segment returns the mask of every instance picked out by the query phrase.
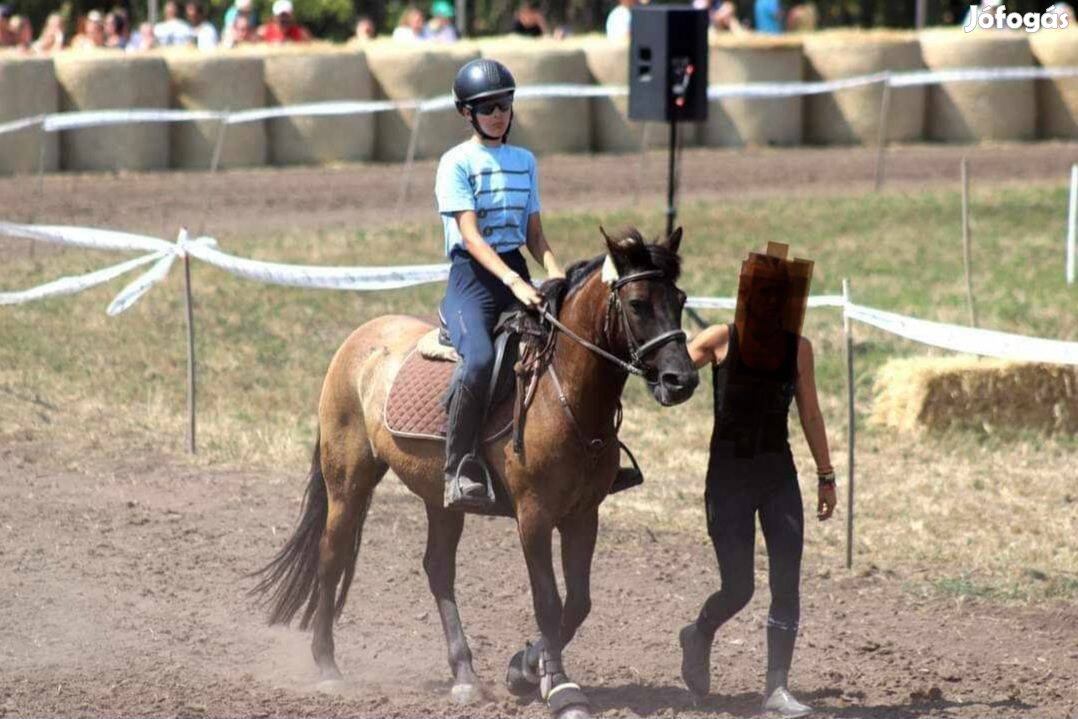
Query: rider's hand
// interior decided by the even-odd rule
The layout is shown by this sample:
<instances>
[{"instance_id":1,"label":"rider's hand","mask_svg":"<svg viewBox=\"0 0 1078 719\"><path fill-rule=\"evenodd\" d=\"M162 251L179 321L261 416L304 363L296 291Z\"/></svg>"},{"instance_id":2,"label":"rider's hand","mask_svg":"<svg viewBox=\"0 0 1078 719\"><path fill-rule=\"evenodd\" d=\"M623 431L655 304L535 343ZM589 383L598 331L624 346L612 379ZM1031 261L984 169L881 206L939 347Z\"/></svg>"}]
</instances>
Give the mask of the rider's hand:
<instances>
[{"instance_id":1,"label":"rider's hand","mask_svg":"<svg viewBox=\"0 0 1078 719\"><path fill-rule=\"evenodd\" d=\"M834 484L818 484L818 505L817 516L818 520L823 521L829 519L832 515L836 506L836 490Z\"/></svg>"},{"instance_id":2,"label":"rider's hand","mask_svg":"<svg viewBox=\"0 0 1078 719\"><path fill-rule=\"evenodd\" d=\"M540 296L530 283L522 278L517 277L510 283L509 288L517 299L528 308L537 308L541 300Z\"/></svg>"}]
</instances>

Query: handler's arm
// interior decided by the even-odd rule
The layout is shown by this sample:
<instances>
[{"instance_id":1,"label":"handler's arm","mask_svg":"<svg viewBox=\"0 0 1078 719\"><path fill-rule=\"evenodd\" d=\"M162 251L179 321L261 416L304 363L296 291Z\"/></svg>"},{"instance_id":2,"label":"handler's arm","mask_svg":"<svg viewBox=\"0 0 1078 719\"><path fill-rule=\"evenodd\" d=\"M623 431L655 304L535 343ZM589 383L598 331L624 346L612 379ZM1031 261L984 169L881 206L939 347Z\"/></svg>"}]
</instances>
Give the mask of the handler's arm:
<instances>
[{"instance_id":1,"label":"handler's arm","mask_svg":"<svg viewBox=\"0 0 1078 719\"><path fill-rule=\"evenodd\" d=\"M819 407L814 375L814 361L812 345L808 340L802 337L799 342L797 365L798 373L795 396L802 428L819 472L826 472L832 470L824 421Z\"/></svg>"},{"instance_id":2,"label":"handler's arm","mask_svg":"<svg viewBox=\"0 0 1078 719\"><path fill-rule=\"evenodd\" d=\"M536 261L541 263L547 272L548 277L565 277L564 272L557 261L545 237L542 227L540 213L534 212L528 217L527 234L527 246L530 253Z\"/></svg>"},{"instance_id":3,"label":"handler's arm","mask_svg":"<svg viewBox=\"0 0 1078 719\"><path fill-rule=\"evenodd\" d=\"M467 252L478 262L496 277L500 279L505 278L507 274L513 272L483 238L478 228L476 211L466 210L454 214ZM529 283L519 278L509 283L509 287L517 298L526 305L535 306L539 301L538 295Z\"/></svg>"},{"instance_id":4,"label":"handler's arm","mask_svg":"<svg viewBox=\"0 0 1078 719\"><path fill-rule=\"evenodd\" d=\"M729 340L729 327L725 325L713 325L706 328L693 337L688 346L689 355L695 367L699 369L706 365L721 361L725 357Z\"/></svg>"}]
</instances>

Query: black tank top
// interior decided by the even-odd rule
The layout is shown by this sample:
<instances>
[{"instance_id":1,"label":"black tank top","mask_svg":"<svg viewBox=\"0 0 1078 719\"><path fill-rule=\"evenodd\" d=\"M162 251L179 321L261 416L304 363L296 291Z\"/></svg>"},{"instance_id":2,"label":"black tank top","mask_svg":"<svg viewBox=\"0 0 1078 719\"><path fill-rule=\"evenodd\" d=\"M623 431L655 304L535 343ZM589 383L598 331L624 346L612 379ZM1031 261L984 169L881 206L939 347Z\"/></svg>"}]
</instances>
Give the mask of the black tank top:
<instances>
[{"instance_id":1,"label":"black tank top","mask_svg":"<svg viewBox=\"0 0 1078 719\"><path fill-rule=\"evenodd\" d=\"M748 367L741 359L737 326L731 323L727 355L722 361L713 365L714 427L711 442L711 453L742 458L750 458L762 453L783 452L789 450L787 419L796 388L798 338L796 334L787 332L785 355L776 370L762 371Z\"/></svg>"}]
</instances>

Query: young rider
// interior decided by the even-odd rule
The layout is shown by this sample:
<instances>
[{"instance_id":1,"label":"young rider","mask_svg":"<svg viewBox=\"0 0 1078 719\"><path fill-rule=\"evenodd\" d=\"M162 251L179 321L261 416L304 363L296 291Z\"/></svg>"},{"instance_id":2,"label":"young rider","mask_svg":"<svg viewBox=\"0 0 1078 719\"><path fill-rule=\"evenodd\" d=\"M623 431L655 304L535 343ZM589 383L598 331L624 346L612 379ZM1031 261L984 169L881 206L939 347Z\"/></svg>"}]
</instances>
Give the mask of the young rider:
<instances>
[{"instance_id":1,"label":"young rider","mask_svg":"<svg viewBox=\"0 0 1078 719\"><path fill-rule=\"evenodd\" d=\"M541 222L537 164L531 151L507 143L513 115L515 81L506 66L492 59L478 59L461 67L452 86L457 109L472 126L473 136L443 154L438 167L435 193L444 228L445 250L451 262L450 278L440 310L452 344L462 359L449 405L445 473L446 484L445 505L453 508L484 507L490 502L479 459L472 454L482 421L483 401L493 367L494 353L491 334L498 316L516 302L535 308L541 300L530 281L530 273L519 247L526 245L532 257L543 265L549 277L563 277L563 272L544 235Z\"/></svg>"}]
</instances>

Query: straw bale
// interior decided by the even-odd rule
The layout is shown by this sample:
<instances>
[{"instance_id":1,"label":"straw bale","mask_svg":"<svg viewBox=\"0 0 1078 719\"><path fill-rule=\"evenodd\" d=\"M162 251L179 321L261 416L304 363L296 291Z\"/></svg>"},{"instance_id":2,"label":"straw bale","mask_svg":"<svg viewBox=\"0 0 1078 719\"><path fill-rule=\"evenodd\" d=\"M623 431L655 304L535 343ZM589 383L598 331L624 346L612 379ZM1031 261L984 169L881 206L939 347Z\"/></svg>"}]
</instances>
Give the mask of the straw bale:
<instances>
[{"instance_id":1,"label":"straw bale","mask_svg":"<svg viewBox=\"0 0 1078 719\"><path fill-rule=\"evenodd\" d=\"M380 98L396 100L433 98L451 93L453 78L463 64L479 56L478 49L471 43L455 43L451 45L403 45L386 42L371 42L366 47L366 58ZM416 158L438 157L448 149L468 137L470 128L455 108L423 114L417 140ZM382 160L397 161L405 160L416 114L413 110L384 112L377 115L375 157Z\"/></svg>"},{"instance_id":2,"label":"straw bale","mask_svg":"<svg viewBox=\"0 0 1078 719\"><path fill-rule=\"evenodd\" d=\"M36 115L56 112L58 108L58 90L52 62L44 59L0 58L0 124ZM56 133L41 133L38 127L0 135L0 174L32 173L38 170L41 148L40 142L44 142L44 171L58 170L59 156L59 139Z\"/></svg>"},{"instance_id":3,"label":"straw bale","mask_svg":"<svg viewBox=\"0 0 1078 719\"><path fill-rule=\"evenodd\" d=\"M887 71L901 72L923 69L920 45L915 35L908 33L831 31L805 36L804 49L808 79L815 81L830 81ZM825 144L875 144L878 140L883 84L877 84L831 93L812 95L805 97L806 142ZM891 141L914 141L923 138L926 92L924 86L891 90L887 139Z\"/></svg>"},{"instance_id":4,"label":"straw bale","mask_svg":"<svg viewBox=\"0 0 1078 719\"><path fill-rule=\"evenodd\" d=\"M981 82L955 82L929 86L926 107L926 138L932 140L966 142L985 140L1030 140L1035 134L1035 108L1034 81L1030 80ZM1032 56L1026 33L1003 31L976 31L966 35L961 29L924 32L920 35L924 63L930 70L982 67L1028 67L1032 65Z\"/></svg>"},{"instance_id":5,"label":"straw bale","mask_svg":"<svg viewBox=\"0 0 1078 719\"><path fill-rule=\"evenodd\" d=\"M193 110L236 111L265 107L265 93L262 76L262 61L256 57L244 57L215 52L191 51L165 53L171 78L172 106L178 109ZM209 169L221 127L219 121L170 123L171 159L173 168ZM266 134L263 122L232 125L227 128L218 165L222 168L264 165L266 161Z\"/></svg>"},{"instance_id":6,"label":"straw bale","mask_svg":"<svg viewBox=\"0 0 1078 719\"><path fill-rule=\"evenodd\" d=\"M870 420L872 424L908 431L936 430L950 428L979 428L988 432L1004 429L1029 429L1049 433L1078 434L1078 368L1066 366L1015 362L963 356L942 358L926 357L889 360L879 371L875 384L875 402Z\"/></svg>"},{"instance_id":7,"label":"straw bale","mask_svg":"<svg viewBox=\"0 0 1078 719\"><path fill-rule=\"evenodd\" d=\"M321 46L306 52L272 53L265 57L265 81L269 104L273 106L334 101L366 101L374 98L374 83L363 51L350 48L345 50ZM270 155L274 164L321 164L334 162L370 160L374 154L376 117L373 113L331 117L295 117L270 120L267 124L270 143Z\"/></svg>"},{"instance_id":8,"label":"straw bale","mask_svg":"<svg viewBox=\"0 0 1078 719\"><path fill-rule=\"evenodd\" d=\"M1078 78L1061 78L1036 82L1038 126L1038 134L1042 137L1073 139L1078 138ZM1042 31L1031 35L1030 40L1032 53L1039 64L1045 67L1078 67L1078 34L1072 29L1061 31Z\"/></svg>"},{"instance_id":9,"label":"straw bale","mask_svg":"<svg viewBox=\"0 0 1078 719\"><path fill-rule=\"evenodd\" d=\"M166 109L170 106L168 68L163 57L131 56L101 51L90 53L63 53L54 58L55 70L60 89L60 106L62 111L83 111L107 109ZM75 130L63 132L61 142L61 164L65 170L140 170L163 169L169 167L169 130L166 123L138 123Z\"/></svg>"},{"instance_id":10,"label":"straw bale","mask_svg":"<svg viewBox=\"0 0 1078 719\"><path fill-rule=\"evenodd\" d=\"M591 119L590 98L535 98L516 102L510 140L537 153L582 152L591 149ZM480 44L481 56L501 61L511 71L519 89L531 85L556 84L592 84L585 54L581 48L567 46L551 41L523 40L499 40Z\"/></svg>"},{"instance_id":11,"label":"straw bale","mask_svg":"<svg viewBox=\"0 0 1078 719\"><path fill-rule=\"evenodd\" d=\"M592 102L592 149L597 152L638 152L646 138L649 147L666 147L668 134L662 124L631 121L628 116L628 96L610 98L595 98ZM628 83L629 57L629 42L610 41L603 38L597 38L581 44L593 82L603 85L626 87Z\"/></svg>"},{"instance_id":12,"label":"straw bale","mask_svg":"<svg viewBox=\"0 0 1078 719\"><path fill-rule=\"evenodd\" d=\"M769 99L753 98L716 100L710 103L708 121L701 126L701 142L709 146L796 145L801 143L803 135L803 97L794 97ZM740 35L710 40L708 81L710 85L735 84L758 82L797 82L803 79L803 56L801 42L798 38Z\"/></svg>"}]
</instances>

